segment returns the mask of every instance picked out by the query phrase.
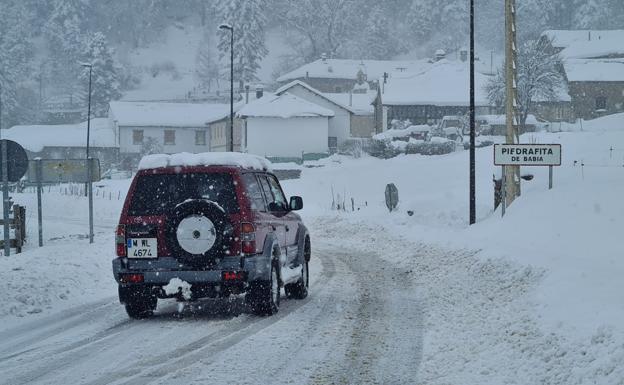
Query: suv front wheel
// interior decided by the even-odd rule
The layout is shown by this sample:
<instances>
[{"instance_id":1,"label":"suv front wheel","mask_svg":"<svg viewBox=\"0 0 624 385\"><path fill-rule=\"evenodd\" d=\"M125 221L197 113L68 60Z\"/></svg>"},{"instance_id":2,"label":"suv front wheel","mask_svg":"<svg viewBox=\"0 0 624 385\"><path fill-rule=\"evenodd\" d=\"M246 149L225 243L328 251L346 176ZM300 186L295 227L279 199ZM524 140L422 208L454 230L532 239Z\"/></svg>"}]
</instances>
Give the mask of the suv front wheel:
<instances>
[{"instance_id":1,"label":"suv front wheel","mask_svg":"<svg viewBox=\"0 0 624 385\"><path fill-rule=\"evenodd\" d=\"M309 275L308 266L308 262L304 261L302 265L301 274L300 279L295 283L285 285L285 293L288 298L299 299L305 299L308 294L308 290L309 282L308 284Z\"/></svg>"},{"instance_id":2,"label":"suv front wheel","mask_svg":"<svg viewBox=\"0 0 624 385\"><path fill-rule=\"evenodd\" d=\"M280 295L279 276L278 278L276 263L272 263L271 269L270 280L263 282L254 282L249 289L249 291L246 296L246 303L249 305L252 312L257 315L272 315L278 312L280 301Z\"/></svg>"}]
</instances>

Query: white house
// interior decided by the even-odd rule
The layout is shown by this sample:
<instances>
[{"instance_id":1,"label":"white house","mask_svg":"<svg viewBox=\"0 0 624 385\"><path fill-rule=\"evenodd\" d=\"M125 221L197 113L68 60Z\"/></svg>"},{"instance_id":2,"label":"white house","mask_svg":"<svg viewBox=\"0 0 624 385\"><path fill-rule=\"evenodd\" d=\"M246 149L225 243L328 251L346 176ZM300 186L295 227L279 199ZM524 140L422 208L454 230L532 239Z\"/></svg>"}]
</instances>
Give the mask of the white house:
<instances>
[{"instance_id":1,"label":"white house","mask_svg":"<svg viewBox=\"0 0 624 385\"><path fill-rule=\"evenodd\" d=\"M230 108L228 104L207 104L152 102L111 102L109 109L109 119L115 131L121 157L124 162L134 165L146 150L145 146L156 147L157 151L167 153L187 152L194 153L213 151L226 151L226 121L229 116Z\"/></svg>"},{"instance_id":2,"label":"white house","mask_svg":"<svg viewBox=\"0 0 624 385\"><path fill-rule=\"evenodd\" d=\"M262 97L244 106L238 111L237 116L243 120L242 144L245 151L253 154L270 157L301 157L302 153L328 153L329 120L335 113L331 110L305 100L292 94L285 92L280 95L267 93Z\"/></svg>"},{"instance_id":3,"label":"white house","mask_svg":"<svg viewBox=\"0 0 624 385\"><path fill-rule=\"evenodd\" d=\"M389 122L395 119L400 120L410 120L412 124L436 124L446 115L465 115L469 109L469 84L470 80L469 63L462 61L450 61L446 59L442 59L430 65L427 70L420 72L399 72L391 73L387 79L382 79L376 104L377 111L376 116L378 128L385 131ZM476 70L475 75L475 101L478 114L489 114L492 110L485 87L490 76Z\"/></svg>"},{"instance_id":4,"label":"white house","mask_svg":"<svg viewBox=\"0 0 624 385\"><path fill-rule=\"evenodd\" d=\"M86 154L87 130L87 121L76 124L41 125L26 125L16 126L2 131L2 138L12 140L20 144L27 152L29 159L37 157L48 159L78 159L85 158ZM99 159L102 169L106 169L118 161L119 150L114 130L106 118L97 118L90 121L90 156Z\"/></svg>"},{"instance_id":5,"label":"white house","mask_svg":"<svg viewBox=\"0 0 624 385\"><path fill-rule=\"evenodd\" d=\"M304 82L297 80L283 86L276 90L275 94L280 95L287 93L294 95L331 111L335 114L329 120L329 129L328 146L331 151L335 151L338 147L347 140L354 137L371 137L374 132L374 121L373 117L374 109L372 104L375 98L375 93L371 92L355 93L322 93Z\"/></svg>"}]
</instances>

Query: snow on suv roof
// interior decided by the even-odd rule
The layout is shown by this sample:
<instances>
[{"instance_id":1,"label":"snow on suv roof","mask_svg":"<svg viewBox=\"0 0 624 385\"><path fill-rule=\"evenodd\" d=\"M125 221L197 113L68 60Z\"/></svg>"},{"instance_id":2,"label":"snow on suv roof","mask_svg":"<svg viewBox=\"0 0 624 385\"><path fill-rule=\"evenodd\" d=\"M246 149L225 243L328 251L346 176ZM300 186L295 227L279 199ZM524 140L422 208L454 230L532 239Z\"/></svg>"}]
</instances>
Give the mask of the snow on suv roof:
<instances>
[{"instance_id":1,"label":"snow on suv roof","mask_svg":"<svg viewBox=\"0 0 624 385\"><path fill-rule=\"evenodd\" d=\"M271 164L267 159L255 155L240 153L220 152L222 153L203 153L193 154L189 153L165 154L160 154L148 155L142 158L139 164L139 170L169 167L198 166L234 166L249 169L267 171L271 171Z\"/></svg>"}]
</instances>

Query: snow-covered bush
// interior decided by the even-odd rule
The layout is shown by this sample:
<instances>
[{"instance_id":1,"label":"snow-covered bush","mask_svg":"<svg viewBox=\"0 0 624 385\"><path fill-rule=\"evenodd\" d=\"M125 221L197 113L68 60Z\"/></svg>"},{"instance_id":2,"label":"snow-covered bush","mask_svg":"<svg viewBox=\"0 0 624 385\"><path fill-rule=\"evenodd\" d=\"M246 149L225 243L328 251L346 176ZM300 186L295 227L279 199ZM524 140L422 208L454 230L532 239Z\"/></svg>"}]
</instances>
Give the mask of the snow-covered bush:
<instances>
[{"instance_id":1,"label":"snow-covered bush","mask_svg":"<svg viewBox=\"0 0 624 385\"><path fill-rule=\"evenodd\" d=\"M339 153L344 155L348 155L356 158L360 158L363 152L367 152L368 149L371 145L371 140L366 138L352 138L344 141L339 147Z\"/></svg>"},{"instance_id":2,"label":"snow-covered bush","mask_svg":"<svg viewBox=\"0 0 624 385\"><path fill-rule=\"evenodd\" d=\"M405 154L437 155L449 154L455 151L456 147L456 142L444 138L435 137L429 142L412 140L406 144L405 149Z\"/></svg>"}]
</instances>

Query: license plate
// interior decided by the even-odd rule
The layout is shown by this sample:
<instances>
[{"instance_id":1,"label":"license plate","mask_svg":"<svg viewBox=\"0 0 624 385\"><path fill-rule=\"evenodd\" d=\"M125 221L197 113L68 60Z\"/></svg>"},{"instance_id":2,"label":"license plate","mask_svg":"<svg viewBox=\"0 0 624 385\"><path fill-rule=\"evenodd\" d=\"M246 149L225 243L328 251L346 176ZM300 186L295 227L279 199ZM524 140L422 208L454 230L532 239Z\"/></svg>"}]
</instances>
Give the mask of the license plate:
<instances>
[{"instance_id":1,"label":"license plate","mask_svg":"<svg viewBox=\"0 0 624 385\"><path fill-rule=\"evenodd\" d=\"M157 258L157 238L129 238L127 241L128 258Z\"/></svg>"}]
</instances>

